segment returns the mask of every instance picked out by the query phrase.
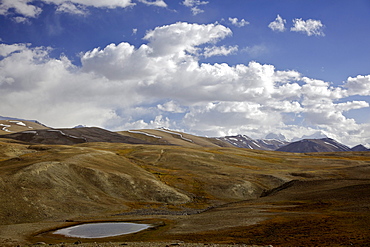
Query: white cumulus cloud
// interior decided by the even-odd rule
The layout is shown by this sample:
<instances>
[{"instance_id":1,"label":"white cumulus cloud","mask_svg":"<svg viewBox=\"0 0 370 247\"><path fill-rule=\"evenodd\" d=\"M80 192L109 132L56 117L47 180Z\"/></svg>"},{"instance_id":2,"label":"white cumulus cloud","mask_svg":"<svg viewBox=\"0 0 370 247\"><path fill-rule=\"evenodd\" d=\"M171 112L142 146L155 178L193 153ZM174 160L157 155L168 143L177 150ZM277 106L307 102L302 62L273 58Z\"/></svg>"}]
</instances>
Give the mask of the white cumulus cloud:
<instances>
[{"instance_id":1,"label":"white cumulus cloud","mask_svg":"<svg viewBox=\"0 0 370 247\"><path fill-rule=\"evenodd\" d=\"M15 21L17 23L23 23L27 24L29 23L29 19L25 17L19 16L14 17L12 18L14 22Z\"/></svg>"},{"instance_id":2,"label":"white cumulus cloud","mask_svg":"<svg viewBox=\"0 0 370 247\"><path fill-rule=\"evenodd\" d=\"M10 45L4 44L0 44L0 56L1 56L5 57L14 52L22 51L23 50L27 49L27 46L29 46L29 44L14 44Z\"/></svg>"},{"instance_id":3,"label":"white cumulus cloud","mask_svg":"<svg viewBox=\"0 0 370 247\"><path fill-rule=\"evenodd\" d=\"M229 21L230 21L232 25L234 25L238 27L243 27L250 24L249 22L244 19L239 20L238 18L231 18L230 16Z\"/></svg>"},{"instance_id":4,"label":"white cumulus cloud","mask_svg":"<svg viewBox=\"0 0 370 247\"><path fill-rule=\"evenodd\" d=\"M149 1L147 0L138 0L141 2L148 5L152 5L160 7L167 7L167 4L162 0Z\"/></svg>"},{"instance_id":5,"label":"white cumulus cloud","mask_svg":"<svg viewBox=\"0 0 370 247\"><path fill-rule=\"evenodd\" d=\"M350 77L348 78L346 83L345 83L344 87L348 89L348 93L351 95L369 95L370 93L370 75L365 76L361 75L356 76L358 77Z\"/></svg>"},{"instance_id":6,"label":"white cumulus cloud","mask_svg":"<svg viewBox=\"0 0 370 247\"><path fill-rule=\"evenodd\" d=\"M196 47L202 44L215 42L228 36L232 33L230 29L218 24L198 25L200 24L191 24L184 22L178 22L178 23L155 28L155 29L148 32L144 38L144 39L149 40L153 49L153 55L162 55L178 53L180 51L186 51L192 53L196 53L197 49Z\"/></svg>"},{"instance_id":7,"label":"white cumulus cloud","mask_svg":"<svg viewBox=\"0 0 370 247\"><path fill-rule=\"evenodd\" d=\"M286 30L285 26L286 22L285 18L284 20L280 15L277 15L277 18L267 26L274 31L279 32L284 32Z\"/></svg>"},{"instance_id":8,"label":"white cumulus cloud","mask_svg":"<svg viewBox=\"0 0 370 247\"><path fill-rule=\"evenodd\" d=\"M80 15L85 15L86 13L86 11L84 7L80 5L76 5L69 2L67 2L60 4L57 8L57 12L61 12Z\"/></svg>"},{"instance_id":9,"label":"white cumulus cloud","mask_svg":"<svg viewBox=\"0 0 370 247\"><path fill-rule=\"evenodd\" d=\"M42 9L36 6L31 4L34 1L30 0L4 0L0 2L0 13L1 15L5 15L9 13L9 10L14 9L15 12L22 15L26 17L30 17L34 18L38 16L42 11Z\"/></svg>"},{"instance_id":10,"label":"white cumulus cloud","mask_svg":"<svg viewBox=\"0 0 370 247\"><path fill-rule=\"evenodd\" d=\"M197 6L204 5L205 5L209 3L208 1L194 0L185 0L181 3L186 6L190 8L194 16L195 15L205 12L201 9Z\"/></svg>"},{"instance_id":11,"label":"white cumulus cloud","mask_svg":"<svg viewBox=\"0 0 370 247\"><path fill-rule=\"evenodd\" d=\"M324 26L320 20L316 20L310 19L306 20L306 21L301 18L296 18L298 19L294 19L293 22L294 26L289 30L296 32L301 32L306 34L309 36L315 35L316 36L325 36L324 32L323 31Z\"/></svg>"}]
</instances>

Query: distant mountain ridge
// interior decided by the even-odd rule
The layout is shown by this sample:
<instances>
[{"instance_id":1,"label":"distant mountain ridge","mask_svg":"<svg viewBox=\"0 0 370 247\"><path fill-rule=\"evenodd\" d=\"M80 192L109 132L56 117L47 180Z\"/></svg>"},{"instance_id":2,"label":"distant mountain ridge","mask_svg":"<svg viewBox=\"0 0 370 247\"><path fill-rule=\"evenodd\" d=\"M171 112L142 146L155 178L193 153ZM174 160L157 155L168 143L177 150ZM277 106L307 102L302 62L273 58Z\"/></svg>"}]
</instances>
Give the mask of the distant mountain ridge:
<instances>
[{"instance_id":1,"label":"distant mountain ridge","mask_svg":"<svg viewBox=\"0 0 370 247\"><path fill-rule=\"evenodd\" d=\"M237 147L244 148L262 150L275 150L283 146L288 144L289 142L284 141L277 139L253 139L245 135L238 135L234 136L228 136L220 138L219 139L227 142Z\"/></svg>"},{"instance_id":2,"label":"distant mountain ridge","mask_svg":"<svg viewBox=\"0 0 370 247\"><path fill-rule=\"evenodd\" d=\"M350 149L353 151L370 151L370 149L368 149L364 146L361 144L360 144L354 147Z\"/></svg>"},{"instance_id":3,"label":"distant mountain ridge","mask_svg":"<svg viewBox=\"0 0 370 247\"><path fill-rule=\"evenodd\" d=\"M31 122L41 125L45 127L49 127L36 120L31 120L18 118L8 117L0 116L0 120L9 120L20 121L24 121Z\"/></svg>"},{"instance_id":4,"label":"distant mountain ridge","mask_svg":"<svg viewBox=\"0 0 370 247\"><path fill-rule=\"evenodd\" d=\"M361 144L351 148L332 139L327 137L319 139L311 138L290 142L286 141L284 135L271 133L265 137L269 139L254 139L245 135L228 136L215 138L203 137L162 128L113 132L102 128L78 126L74 128L56 129L45 127L34 119L31 123L36 125L29 126L31 121L14 118L0 117L1 124L0 138L8 138L30 143L41 144L75 145L74 144L90 142L102 142L136 144L165 145L173 145L187 147L233 147L257 150L303 153L318 152L368 151L370 150Z\"/></svg>"},{"instance_id":5,"label":"distant mountain ridge","mask_svg":"<svg viewBox=\"0 0 370 247\"><path fill-rule=\"evenodd\" d=\"M218 138L229 143L236 147L243 148L261 150L275 151L290 152L300 153L319 152L332 152L355 151L370 151L370 150L361 144L351 148L334 140L330 138L312 139L304 139L292 142L283 141L278 139L253 139L245 135L238 135L234 136L229 136ZM278 135L274 135L274 137L283 137Z\"/></svg>"},{"instance_id":6,"label":"distant mountain ridge","mask_svg":"<svg viewBox=\"0 0 370 247\"><path fill-rule=\"evenodd\" d=\"M319 152L334 152L351 151L351 149L347 146L340 143L330 138L324 138L320 139L306 139L295 142L289 143L289 144L279 148L275 151L292 152L298 153Z\"/></svg>"}]
</instances>

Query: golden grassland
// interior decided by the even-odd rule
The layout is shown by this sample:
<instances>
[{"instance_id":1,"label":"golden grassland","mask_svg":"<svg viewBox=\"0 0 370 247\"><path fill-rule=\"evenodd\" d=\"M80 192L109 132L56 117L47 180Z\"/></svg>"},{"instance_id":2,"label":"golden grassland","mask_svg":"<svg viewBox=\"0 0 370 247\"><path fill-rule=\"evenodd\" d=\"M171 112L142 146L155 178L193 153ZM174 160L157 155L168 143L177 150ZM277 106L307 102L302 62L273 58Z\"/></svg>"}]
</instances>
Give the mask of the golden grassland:
<instances>
[{"instance_id":1,"label":"golden grassland","mask_svg":"<svg viewBox=\"0 0 370 247\"><path fill-rule=\"evenodd\" d=\"M288 246L342 246L354 244L361 247L370 242L370 152L356 152L301 154L241 149L207 144L206 140L192 136L182 136L195 141L189 142L170 133L161 134L167 136L160 141L172 145L135 145L115 143L88 143L73 145L34 145L0 138L0 245L6 246L23 245L41 242L56 244L61 242L72 243L77 240L51 234L52 230L84 222L117 221L132 221L154 224L153 228L139 233L96 240L82 240L82 242L110 242L114 243L133 242L183 241L187 243L204 243ZM146 131L155 136L159 131ZM128 136L136 133L123 133Z\"/></svg>"}]
</instances>

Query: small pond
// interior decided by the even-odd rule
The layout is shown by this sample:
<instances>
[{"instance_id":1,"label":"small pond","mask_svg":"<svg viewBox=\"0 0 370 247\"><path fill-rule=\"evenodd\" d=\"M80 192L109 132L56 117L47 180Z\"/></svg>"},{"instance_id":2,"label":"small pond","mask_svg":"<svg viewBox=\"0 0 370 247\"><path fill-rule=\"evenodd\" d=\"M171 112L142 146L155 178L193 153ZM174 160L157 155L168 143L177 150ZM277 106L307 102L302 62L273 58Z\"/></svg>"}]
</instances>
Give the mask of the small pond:
<instances>
[{"instance_id":1,"label":"small pond","mask_svg":"<svg viewBox=\"0 0 370 247\"><path fill-rule=\"evenodd\" d=\"M128 223L118 222L108 222L106 223L93 223L78 225L70 227L57 230L53 234L63 235L68 237L83 238L101 238L117 236L126 234L135 233L147 229L151 227L151 225L145 224Z\"/></svg>"}]
</instances>

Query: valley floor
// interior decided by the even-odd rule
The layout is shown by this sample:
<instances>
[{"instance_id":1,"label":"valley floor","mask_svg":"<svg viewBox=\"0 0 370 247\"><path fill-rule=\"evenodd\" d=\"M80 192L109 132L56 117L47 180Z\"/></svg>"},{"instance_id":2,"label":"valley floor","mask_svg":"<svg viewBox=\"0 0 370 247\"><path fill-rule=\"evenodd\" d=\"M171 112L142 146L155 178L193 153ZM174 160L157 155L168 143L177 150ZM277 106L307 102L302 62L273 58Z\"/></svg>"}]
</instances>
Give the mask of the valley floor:
<instances>
[{"instance_id":1,"label":"valley floor","mask_svg":"<svg viewBox=\"0 0 370 247\"><path fill-rule=\"evenodd\" d=\"M33 243L43 242L55 246L76 246L77 242L81 246L164 246L235 246L367 246L370 241L370 229L368 225L370 221L370 181L366 179L347 180L294 181L287 188L273 192L268 196L257 199L227 204L198 214L178 216L172 215L145 215L108 217L106 220L151 222L158 225L154 229L130 235L90 241L58 237L52 236L46 232L34 235L27 240ZM3 246L17 246L15 232L27 234L38 230L64 225L59 222L47 222L35 224L24 224L8 226L7 233L12 235L13 243L3 240ZM3 225L0 230L5 233ZM93 219L85 218L85 222ZM104 219L99 217L99 221Z\"/></svg>"}]
</instances>

